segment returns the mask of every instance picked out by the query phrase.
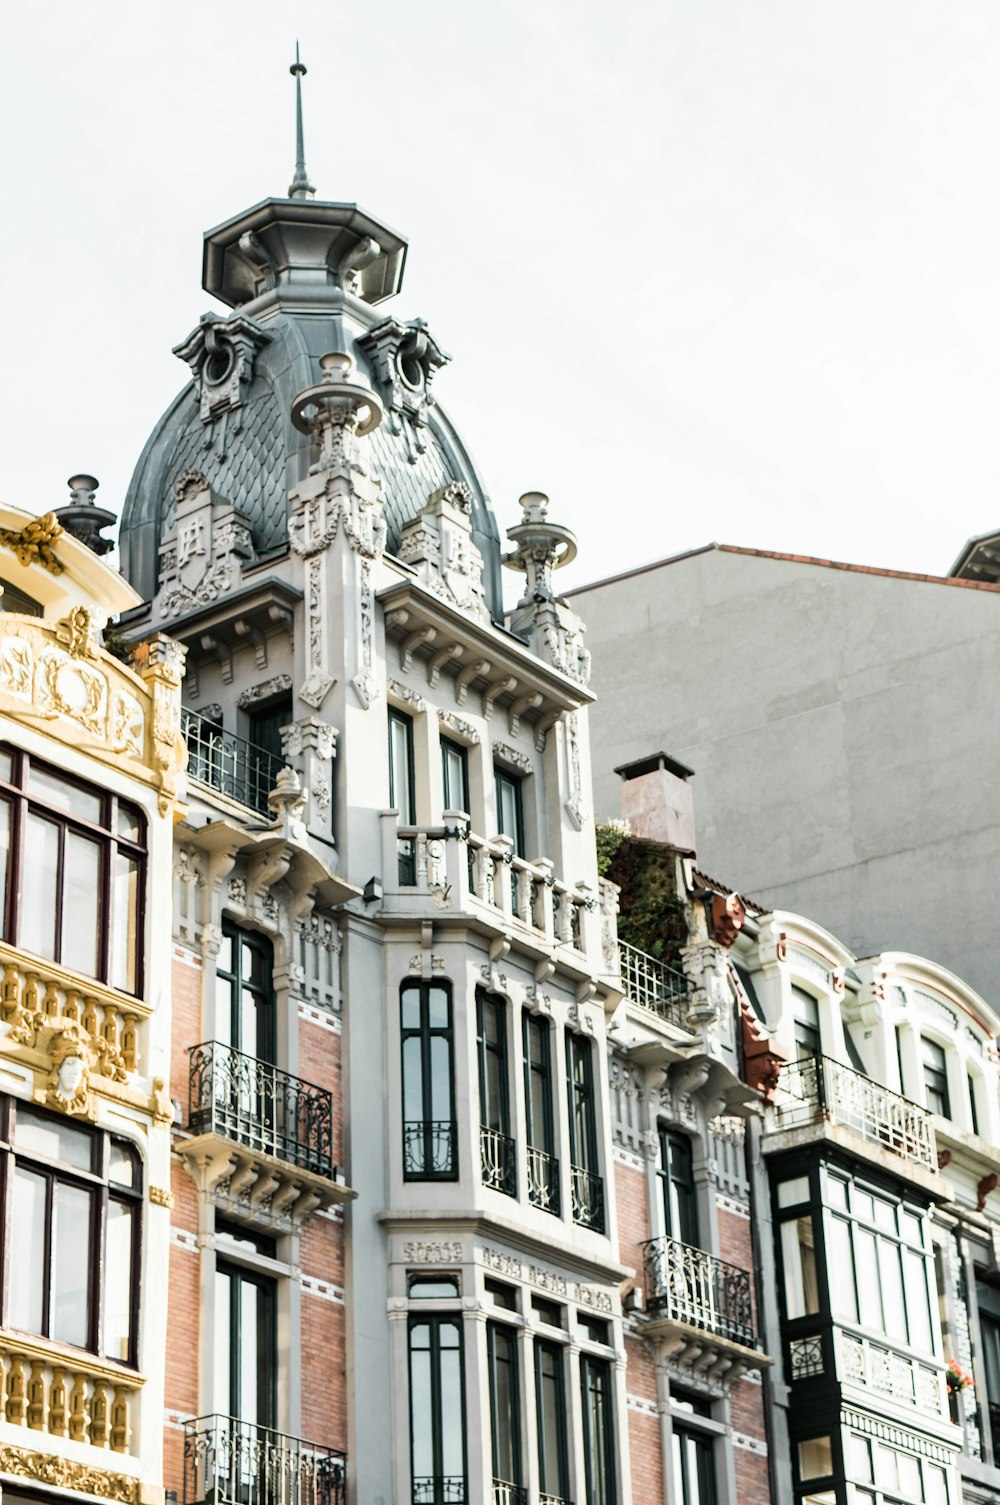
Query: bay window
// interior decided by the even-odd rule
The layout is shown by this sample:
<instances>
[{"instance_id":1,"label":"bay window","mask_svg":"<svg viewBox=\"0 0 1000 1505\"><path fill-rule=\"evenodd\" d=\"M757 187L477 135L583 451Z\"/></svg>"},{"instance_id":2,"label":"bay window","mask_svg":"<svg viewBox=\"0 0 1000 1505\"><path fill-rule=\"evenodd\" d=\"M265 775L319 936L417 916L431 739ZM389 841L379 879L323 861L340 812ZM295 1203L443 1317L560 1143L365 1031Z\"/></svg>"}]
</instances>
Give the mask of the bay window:
<instances>
[{"instance_id":1,"label":"bay window","mask_svg":"<svg viewBox=\"0 0 1000 1505\"><path fill-rule=\"evenodd\" d=\"M10 1098L2 1105L6 1120L3 1152L7 1203L5 1249L6 1301L3 1326L74 1346L133 1366L137 1363L136 1346L142 1180L138 1154L125 1140L79 1125Z\"/></svg>"},{"instance_id":2,"label":"bay window","mask_svg":"<svg viewBox=\"0 0 1000 1505\"><path fill-rule=\"evenodd\" d=\"M0 745L0 904L4 939L19 948L131 994L139 994L142 984L141 926L145 863L145 825L141 812L112 793L69 778L22 751Z\"/></svg>"}]
</instances>

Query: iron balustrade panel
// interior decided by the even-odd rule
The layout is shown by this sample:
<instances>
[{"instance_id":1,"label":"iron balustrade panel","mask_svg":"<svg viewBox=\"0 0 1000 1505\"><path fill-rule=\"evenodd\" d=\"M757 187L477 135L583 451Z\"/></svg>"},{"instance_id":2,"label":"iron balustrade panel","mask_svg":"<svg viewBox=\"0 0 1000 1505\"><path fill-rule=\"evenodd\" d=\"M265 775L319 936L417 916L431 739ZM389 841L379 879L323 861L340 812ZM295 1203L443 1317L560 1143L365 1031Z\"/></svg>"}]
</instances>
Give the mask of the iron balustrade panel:
<instances>
[{"instance_id":1,"label":"iron balustrade panel","mask_svg":"<svg viewBox=\"0 0 1000 1505\"><path fill-rule=\"evenodd\" d=\"M643 1243L647 1309L652 1314L673 1319L750 1347L758 1346L753 1310L751 1273L717 1259L707 1252L666 1236Z\"/></svg>"},{"instance_id":2,"label":"iron balustrade panel","mask_svg":"<svg viewBox=\"0 0 1000 1505\"><path fill-rule=\"evenodd\" d=\"M206 1042L189 1049L189 1120L193 1133L213 1132L229 1140L330 1179L333 1175L333 1128L332 1095L324 1089L304 1081L272 1065L219 1042Z\"/></svg>"},{"instance_id":3,"label":"iron balustrade panel","mask_svg":"<svg viewBox=\"0 0 1000 1505\"><path fill-rule=\"evenodd\" d=\"M294 1438L262 1426L219 1415L210 1415L186 1422L184 1449L184 1505L290 1505L344 1505L346 1498L347 1457L343 1452Z\"/></svg>"},{"instance_id":4,"label":"iron balustrade panel","mask_svg":"<svg viewBox=\"0 0 1000 1505\"><path fill-rule=\"evenodd\" d=\"M235 734L223 730L220 726L186 707L181 708L181 727L188 751L188 772L191 777L266 817L270 816L268 798L284 765L283 760Z\"/></svg>"},{"instance_id":5,"label":"iron balustrade panel","mask_svg":"<svg viewBox=\"0 0 1000 1505\"><path fill-rule=\"evenodd\" d=\"M513 1138L499 1131L481 1125L480 1140L482 1184L510 1196L517 1196L516 1160L516 1148Z\"/></svg>"},{"instance_id":6,"label":"iron balustrade panel","mask_svg":"<svg viewBox=\"0 0 1000 1505\"><path fill-rule=\"evenodd\" d=\"M572 1505L571 1501L560 1496L540 1492L538 1499L540 1505Z\"/></svg>"},{"instance_id":7,"label":"iron balustrade panel","mask_svg":"<svg viewBox=\"0 0 1000 1505\"><path fill-rule=\"evenodd\" d=\"M412 1481L412 1505L466 1505L467 1499L465 1476L439 1476L415 1476Z\"/></svg>"},{"instance_id":8,"label":"iron balustrade panel","mask_svg":"<svg viewBox=\"0 0 1000 1505\"><path fill-rule=\"evenodd\" d=\"M527 1152L527 1179L529 1204L558 1216L561 1208L559 1170L559 1161L552 1155L529 1145Z\"/></svg>"},{"instance_id":9,"label":"iron balustrade panel","mask_svg":"<svg viewBox=\"0 0 1000 1505\"><path fill-rule=\"evenodd\" d=\"M1000 1404L987 1403L993 1452L994 1466L1000 1468Z\"/></svg>"},{"instance_id":10,"label":"iron balustrade panel","mask_svg":"<svg viewBox=\"0 0 1000 1505\"><path fill-rule=\"evenodd\" d=\"M687 1030L687 1009L692 986L691 981L683 974L637 948L619 940L620 968L623 990L633 1003L656 1014L666 1022L679 1029Z\"/></svg>"},{"instance_id":11,"label":"iron balustrade panel","mask_svg":"<svg viewBox=\"0 0 1000 1505\"><path fill-rule=\"evenodd\" d=\"M601 1177L575 1165L570 1165L572 1217L575 1223L602 1234L605 1230L604 1195L603 1181Z\"/></svg>"},{"instance_id":12,"label":"iron balustrade panel","mask_svg":"<svg viewBox=\"0 0 1000 1505\"><path fill-rule=\"evenodd\" d=\"M443 1179L453 1177L457 1174L456 1148L457 1132L455 1121L432 1121L419 1120L403 1122L404 1177L408 1179Z\"/></svg>"},{"instance_id":13,"label":"iron balustrade panel","mask_svg":"<svg viewBox=\"0 0 1000 1505\"><path fill-rule=\"evenodd\" d=\"M885 1087L856 1070L823 1055L787 1062L782 1067L773 1104L777 1129L784 1129L824 1119L849 1128L861 1137L933 1172L938 1169L932 1117L928 1110Z\"/></svg>"}]
</instances>

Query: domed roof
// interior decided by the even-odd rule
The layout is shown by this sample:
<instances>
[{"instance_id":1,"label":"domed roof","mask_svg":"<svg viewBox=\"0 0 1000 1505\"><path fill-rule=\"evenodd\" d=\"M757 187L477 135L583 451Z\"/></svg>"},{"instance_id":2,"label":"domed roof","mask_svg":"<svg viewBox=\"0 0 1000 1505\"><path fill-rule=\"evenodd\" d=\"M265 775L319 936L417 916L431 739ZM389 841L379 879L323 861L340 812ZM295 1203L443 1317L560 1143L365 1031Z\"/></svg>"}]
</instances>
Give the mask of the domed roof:
<instances>
[{"instance_id":1,"label":"domed roof","mask_svg":"<svg viewBox=\"0 0 1000 1505\"><path fill-rule=\"evenodd\" d=\"M123 509L120 538L123 573L146 600L157 594L160 540L172 524L178 478L187 470L201 471L213 491L247 518L258 557L287 545L288 492L306 476L313 455L310 440L291 424L292 398L321 379L320 355L346 349L382 398L387 413L381 426L364 440L371 470L382 480L389 552L397 550L402 525L421 511L433 491L459 480L471 491L473 536L485 560L484 583L492 616L502 620L499 532L485 492L465 447L429 391L434 374L448 359L419 319L403 325L372 307L399 289L406 242L356 205L270 199L206 234L204 286L227 303L253 295L230 316L207 315L175 352L190 365L195 375L155 426L135 469Z\"/></svg>"}]
</instances>

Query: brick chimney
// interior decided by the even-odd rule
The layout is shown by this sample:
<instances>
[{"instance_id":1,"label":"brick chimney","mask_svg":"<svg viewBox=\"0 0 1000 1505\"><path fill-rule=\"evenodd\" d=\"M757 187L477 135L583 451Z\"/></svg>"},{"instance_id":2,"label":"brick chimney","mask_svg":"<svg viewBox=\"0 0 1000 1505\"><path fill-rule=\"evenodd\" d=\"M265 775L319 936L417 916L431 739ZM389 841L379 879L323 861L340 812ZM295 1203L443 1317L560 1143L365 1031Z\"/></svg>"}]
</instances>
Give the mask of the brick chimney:
<instances>
[{"instance_id":1,"label":"brick chimney","mask_svg":"<svg viewBox=\"0 0 1000 1505\"><path fill-rule=\"evenodd\" d=\"M694 771L662 751L618 767L614 770L622 780L620 795L622 817L628 821L631 832L636 836L661 842L690 854L695 853L695 828L692 790L689 781Z\"/></svg>"}]
</instances>

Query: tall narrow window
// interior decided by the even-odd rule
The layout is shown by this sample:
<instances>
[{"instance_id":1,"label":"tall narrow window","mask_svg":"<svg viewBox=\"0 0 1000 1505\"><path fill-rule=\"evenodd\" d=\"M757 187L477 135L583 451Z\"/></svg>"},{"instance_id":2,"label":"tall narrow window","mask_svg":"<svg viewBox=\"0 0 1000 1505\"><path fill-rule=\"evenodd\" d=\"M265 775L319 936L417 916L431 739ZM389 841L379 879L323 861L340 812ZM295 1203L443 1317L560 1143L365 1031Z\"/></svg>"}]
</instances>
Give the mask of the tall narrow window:
<instances>
[{"instance_id":1,"label":"tall narrow window","mask_svg":"<svg viewBox=\"0 0 1000 1505\"><path fill-rule=\"evenodd\" d=\"M973 1133L979 1135L980 1131L977 1104L977 1096L976 1079L973 1074L969 1072L968 1077L969 1107L970 1111L970 1126Z\"/></svg>"},{"instance_id":2,"label":"tall narrow window","mask_svg":"<svg viewBox=\"0 0 1000 1505\"><path fill-rule=\"evenodd\" d=\"M487 1325L487 1352L489 1375L493 1475L496 1498L504 1501L509 1497L517 1498L522 1486L521 1470L519 1384L516 1335L514 1330L502 1324L492 1322Z\"/></svg>"},{"instance_id":3,"label":"tall narrow window","mask_svg":"<svg viewBox=\"0 0 1000 1505\"><path fill-rule=\"evenodd\" d=\"M502 999L480 992L477 996L477 1038L479 1073L482 1177L484 1184L511 1196L516 1195L515 1146L510 1136L506 1016L506 1005Z\"/></svg>"},{"instance_id":4,"label":"tall narrow window","mask_svg":"<svg viewBox=\"0 0 1000 1505\"><path fill-rule=\"evenodd\" d=\"M467 751L464 747L449 740L441 738L441 748L443 783L443 809L469 813L470 804Z\"/></svg>"},{"instance_id":5,"label":"tall narrow window","mask_svg":"<svg viewBox=\"0 0 1000 1505\"><path fill-rule=\"evenodd\" d=\"M410 828L416 824L416 812L412 720L397 710L390 708L388 715L390 805L398 811L399 825ZM412 838L400 838L397 844L398 858L398 881L405 886L416 883L415 845Z\"/></svg>"},{"instance_id":6,"label":"tall narrow window","mask_svg":"<svg viewBox=\"0 0 1000 1505\"><path fill-rule=\"evenodd\" d=\"M403 1081L403 1152L405 1180L454 1179L457 1174L456 1135L454 1105L452 1001L449 986L439 983L405 982L401 992L402 1073Z\"/></svg>"},{"instance_id":7,"label":"tall narrow window","mask_svg":"<svg viewBox=\"0 0 1000 1505\"><path fill-rule=\"evenodd\" d=\"M581 1356L581 1376L586 1505L614 1505L616 1497L614 1463L614 1434L612 1408L611 1370L608 1362Z\"/></svg>"},{"instance_id":8,"label":"tall narrow window","mask_svg":"<svg viewBox=\"0 0 1000 1505\"><path fill-rule=\"evenodd\" d=\"M675 1489L673 1497L679 1505L716 1505L717 1499L712 1436L675 1422L673 1428L672 1452Z\"/></svg>"},{"instance_id":9,"label":"tall narrow window","mask_svg":"<svg viewBox=\"0 0 1000 1505\"><path fill-rule=\"evenodd\" d=\"M281 729L293 720L293 702L290 694L272 700L263 708L251 712L249 719L249 744L248 771L253 802L257 808L267 809L267 797L284 762Z\"/></svg>"},{"instance_id":10,"label":"tall narrow window","mask_svg":"<svg viewBox=\"0 0 1000 1505\"><path fill-rule=\"evenodd\" d=\"M551 1027L544 1021L526 1012L523 1016L523 1045L527 1142L528 1196L531 1204L556 1215L560 1212L559 1166L555 1154L551 1052Z\"/></svg>"},{"instance_id":11,"label":"tall narrow window","mask_svg":"<svg viewBox=\"0 0 1000 1505\"><path fill-rule=\"evenodd\" d=\"M821 1054L821 1040L818 1003L815 997L803 989L792 986L796 1056L798 1060L811 1060Z\"/></svg>"},{"instance_id":12,"label":"tall narrow window","mask_svg":"<svg viewBox=\"0 0 1000 1505\"><path fill-rule=\"evenodd\" d=\"M508 837L512 841L515 855L524 855L524 837L522 781L517 777L498 768L495 771L495 779L498 834Z\"/></svg>"},{"instance_id":13,"label":"tall narrow window","mask_svg":"<svg viewBox=\"0 0 1000 1505\"><path fill-rule=\"evenodd\" d=\"M412 1494L413 1505L460 1505L466 1501L464 1388L461 1319L457 1316L419 1316L410 1317L408 1327Z\"/></svg>"},{"instance_id":14,"label":"tall narrow window","mask_svg":"<svg viewBox=\"0 0 1000 1505\"><path fill-rule=\"evenodd\" d=\"M7 1216L1 1222L12 1231L4 1244L7 1294L3 1325L102 1354L124 1364L135 1365L142 1186L138 1156L127 1142L75 1125L23 1103L8 1102L11 1149L6 1156Z\"/></svg>"},{"instance_id":15,"label":"tall narrow window","mask_svg":"<svg viewBox=\"0 0 1000 1505\"><path fill-rule=\"evenodd\" d=\"M215 1354L216 1412L253 1426L273 1427L275 1423L276 1369L276 1285L274 1279L221 1259L217 1262L215 1281Z\"/></svg>"},{"instance_id":16,"label":"tall narrow window","mask_svg":"<svg viewBox=\"0 0 1000 1505\"><path fill-rule=\"evenodd\" d=\"M698 1247L698 1226L696 1196L693 1174L691 1141L687 1136L669 1131L661 1127L659 1131L659 1156L658 1175L660 1183L664 1218L664 1229L667 1236L694 1247Z\"/></svg>"},{"instance_id":17,"label":"tall narrow window","mask_svg":"<svg viewBox=\"0 0 1000 1505\"><path fill-rule=\"evenodd\" d=\"M932 1112L946 1118L951 1118L947 1071L947 1063L944 1049L938 1043L926 1038L921 1038L921 1047L926 1106Z\"/></svg>"},{"instance_id":18,"label":"tall narrow window","mask_svg":"<svg viewBox=\"0 0 1000 1505\"><path fill-rule=\"evenodd\" d=\"M22 949L134 995L141 990L141 942L145 860L145 822L139 811L112 794L68 778L21 752L0 746L0 915L5 939Z\"/></svg>"},{"instance_id":19,"label":"tall narrow window","mask_svg":"<svg viewBox=\"0 0 1000 1505\"><path fill-rule=\"evenodd\" d=\"M566 1044L570 1142L572 1206L574 1222L599 1232L605 1231L603 1185L599 1170L591 1043L585 1036L567 1033Z\"/></svg>"},{"instance_id":20,"label":"tall narrow window","mask_svg":"<svg viewBox=\"0 0 1000 1505\"><path fill-rule=\"evenodd\" d=\"M258 1060L273 1064L275 1056L275 998L273 984L273 948L271 942L258 932L242 928L224 916L222 939L216 965L216 1040Z\"/></svg>"},{"instance_id":21,"label":"tall narrow window","mask_svg":"<svg viewBox=\"0 0 1000 1505\"><path fill-rule=\"evenodd\" d=\"M560 1345L535 1339L534 1356L539 1484L540 1495L565 1502L569 1497L568 1458L566 1422L567 1410L565 1387L563 1350Z\"/></svg>"}]
</instances>

